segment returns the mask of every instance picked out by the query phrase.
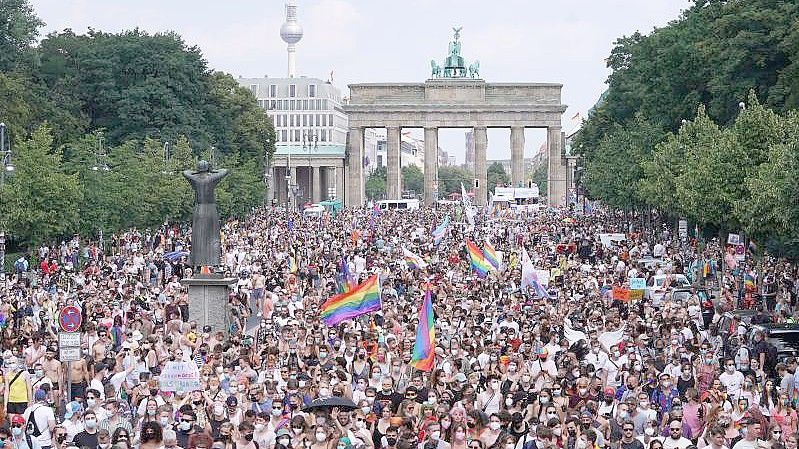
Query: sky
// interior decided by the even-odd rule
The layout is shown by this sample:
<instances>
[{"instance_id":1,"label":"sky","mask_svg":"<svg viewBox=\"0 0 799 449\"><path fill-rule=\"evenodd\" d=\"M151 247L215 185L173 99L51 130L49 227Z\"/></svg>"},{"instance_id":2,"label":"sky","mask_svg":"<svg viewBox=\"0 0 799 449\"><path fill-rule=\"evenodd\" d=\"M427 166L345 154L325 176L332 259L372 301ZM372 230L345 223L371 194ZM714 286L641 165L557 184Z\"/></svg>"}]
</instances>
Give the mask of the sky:
<instances>
[{"instance_id":1,"label":"sky","mask_svg":"<svg viewBox=\"0 0 799 449\"><path fill-rule=\"evenodd\" d=\"M551 82L563 84L562 102L569 107L563 117L564 132L576 126L570 119L579 113L584 117L605 89L608 73L605 62L617 38L639 31L646 34L676 18L693 2L686 0L297 0L298 20L305 34L297 46L297 74L326 79L333 73L333 81L346 96L348 83L373 82L422 82L430 76L430 59L444 60L454 26L461 27L462 55L468 64L479 59L482 78L489 82ZM210 68L243 77L286 76L286 44L280 39L279 29L284 20L284 0L230 0L226 2L199 0L30 0L37 14L45 23L41 35L70 28L80 34L90 28L114 33L137 27L149 32L176 31L188 44L200 47ZM488 159L510 159L509 129L489 129ZM442 129L439 134L439 145L462 162L464 155L464 129ZM545 130L528 129L525 134L525 157L532 157L545 139ZM412 133L421 138L421 129Z\"/></svg>"}]
</instances>

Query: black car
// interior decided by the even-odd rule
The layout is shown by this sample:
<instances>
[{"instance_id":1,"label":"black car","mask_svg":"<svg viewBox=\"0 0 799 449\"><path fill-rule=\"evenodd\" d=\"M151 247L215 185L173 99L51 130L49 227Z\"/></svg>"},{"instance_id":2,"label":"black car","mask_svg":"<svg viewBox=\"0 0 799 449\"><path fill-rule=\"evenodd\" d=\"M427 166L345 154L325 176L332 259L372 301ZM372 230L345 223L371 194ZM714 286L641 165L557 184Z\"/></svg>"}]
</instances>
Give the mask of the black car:
<instances>
[{"instance_id":1,"label":"black car","mask_svg":"<svg viewBox=\"0 0 799 449\"><path fill-rule=\"evenodd\" d=\"M799 324L772 323L762 324L753 325L750 334L750 340L756 331L763 331L766 337L766 341L774 345L777 349L777 360L782 361L789 356L795 356L799 355Z\"/></svg>"}]
</instances>

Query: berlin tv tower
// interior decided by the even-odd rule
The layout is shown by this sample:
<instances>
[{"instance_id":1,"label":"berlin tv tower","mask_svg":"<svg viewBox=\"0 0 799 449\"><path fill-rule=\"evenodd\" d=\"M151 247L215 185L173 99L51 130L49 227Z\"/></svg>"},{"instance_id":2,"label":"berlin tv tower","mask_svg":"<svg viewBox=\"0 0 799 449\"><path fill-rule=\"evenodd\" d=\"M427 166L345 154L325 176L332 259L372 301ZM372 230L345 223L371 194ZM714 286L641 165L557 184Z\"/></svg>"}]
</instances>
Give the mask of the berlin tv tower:
<instances>
[{"instance_id":1,"label":"berlin tv tower","mask_svg":"<svg viewBox=\"0 0 799 449\"><path fill-rule=\"evenodd\" d=\"M296 73L296 61L295 59L296 45L301 39L303 35L303 29L297 22L297 8L295 0L288 0L286 4L286 20L282 25L280 31L280 35L283 41L287 43L288 63L288 78L294 78Z\"/></svg>"}]
</instances>

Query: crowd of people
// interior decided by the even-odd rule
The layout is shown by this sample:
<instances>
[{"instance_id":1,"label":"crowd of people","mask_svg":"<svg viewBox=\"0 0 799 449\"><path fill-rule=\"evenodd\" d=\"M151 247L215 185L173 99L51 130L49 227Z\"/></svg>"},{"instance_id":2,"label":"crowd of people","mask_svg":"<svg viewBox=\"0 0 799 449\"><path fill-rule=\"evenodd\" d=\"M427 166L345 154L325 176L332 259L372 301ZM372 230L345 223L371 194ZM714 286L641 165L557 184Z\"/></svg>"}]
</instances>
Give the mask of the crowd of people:
<instances>
[{"instance_id":1,"label":"crowd of people","mask_svg":"<svg viewBox=\"0 0 799 449\"><path fill-rule=\"evenodd\" d=\"M220 269L238 280L227 302L234 320L229 329L207 329L189 315L187 290L180 280L192 274L185 253L190 250L190 230L175 225L114 235L104 246L78 238L39 248L17 261L0 286L2 361L0 447L18 449L570 449L797 448L799 373L795 357L781 358L764 334L743 321L730 330L721 325L721 314L745 304L761 308L760 315L776 322L794 322L799 274L795 265L768 257L741 263L717 240L680 239L669 226L643 230L620 215L596 209L590 216L553 209L529 216L477 216L472 226L459 211L445 207L379 212L371 208L349 209L314 219L277 209L258 209L245 219L223 223ZM320 304L341 290L343 272L350 272L356 283L379 274L382 309L328 328L319 319ZM418 371L410 365L422 299L429 284L435 317L435 360L432 371ZM82 310L81 359L67 364L59 361L57 315L68 304ZM160 376L167 362L195 362L201 387L193 391L164 391ZM483 279L471 269L464 240L492 243L502 263ZM522 254L551 275L541 291L522 287ZM655 277L665 278L658 291L638 299L618 297L613 293L641 277L651 286ZM749 304L741 284L745 275L768 300ZM669 289L685 278L692 288L688 297L672 298ZM451 223L438 245L430 233L449 214ZM410 267L403 258L404 250L422 257L427 267ZM313 407L319 400L346 399L337 407ZM604 233L624 236L607 242L599 237ZM712 300L709 320L702 315Z\"/></svg>"}]
</instances>

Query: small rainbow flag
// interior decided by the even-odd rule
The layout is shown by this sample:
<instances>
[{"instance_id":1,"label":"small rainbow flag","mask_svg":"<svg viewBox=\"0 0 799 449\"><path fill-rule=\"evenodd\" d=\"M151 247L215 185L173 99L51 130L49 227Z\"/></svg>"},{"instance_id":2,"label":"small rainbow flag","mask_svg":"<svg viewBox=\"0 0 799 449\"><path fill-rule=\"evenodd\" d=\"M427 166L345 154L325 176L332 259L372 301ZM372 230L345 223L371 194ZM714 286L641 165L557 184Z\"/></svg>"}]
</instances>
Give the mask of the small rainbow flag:
<instances>
[{"instance_id":1,"label":"small rainbow flag","mask_svg":"<svg viewBox=\"0 0 799 449\"><path fill-rule=\"evenodd\" d=\"M749 291L755 291L756 289L755 281L754 276L747 272L744 276L744 288Z\"/></svg>"},{"instance_id":2,"label":"small rainbow flag","mask_svg":"<svg viewBox=\"0 0 799 449\"><path fill-rule=\"evenodd\" d=\"M435 336L434 321L430 288L429 281L428 283L423 302L420 309L419 320L417 327L416 337L411 358L409 364L419 370L424 371L430 371L433 369L435 357Z\"/></svg>"},{"instance_id":3,"label":"small rainbow flag","mask_svg":"<svg viewBox=\"0 0 799 449\"><path fill-rule=\"evenodd\" d=\"M434 239L434 242L437 246L446 233L448 229L449 223L449 215L447 215L442 223L432 231L432 235Z\"/></svg>"},{"instance_id":4,"label":"small rainbow flag","mask_svg":"<svg viewBox=\"0 0 799 449\"><path fill-rule=\"evenodd\" d=\"M353 289L341 294L330 297L321 307L320 315L325 324L331 327L336 325L343 321L371 312L381 310L381 301L377 275L373 275Z\"/></svg>"},{"instance_id":5,"label":"small rainbow flag","mask_svg":"<svg viewBox=\"0 0 799 449\"><path fill-rule=\"evenodd\" d=\"M483 250L483 254L487 262L491 264L492 267L496 270L498 270L500 266L499 260L498 260L495 249L487 239Z\"/></svg>"},{"instance_id":6,"label":"small rainbow flag","mask_svg":"<svg viewBox=\"0 0 799 449\"><path fill-rule=\"evenodd\" d=\"M483 278L492 268L489 262L487 262L481 250L475 244L468 240L466 240L466 245L470 258L471 267L475 270L479 277Z\"/></svg>"},{"instance_id":7,"label":"small rainbow flag","mask_svg":"<svg viewBox=\"0 0 799 449\"><path fill-rule=\"evenodd\" d=\"M348 264L346 259L342 257L341 264L341 276L340 293L345 293L357 287L357 283L352 275L349 270Z\"/></svg>"},{"instance_id":8,"label":"small rainbow flag","mask_svg":"<svg viewBox=\"0 0 799 449\"><path fill-rule=\"evenodd\" d=\"M419 256L411 252L404 247L403 248L403 252L404 260L407 264L410 269L422 269L426 268L428 264Z\"/></svg>"},{"instance_id":9,"label":"small rainbow flag","mask_svg":"<svg viewBox=\"0 0 799 449\"><path fill-rule=\"evenodd\" d=\"M291 254L289 257L288 263L289 269L289 273L293 274L297 274L298 268L295 257Z\"/></svg>"}]
</instances>

